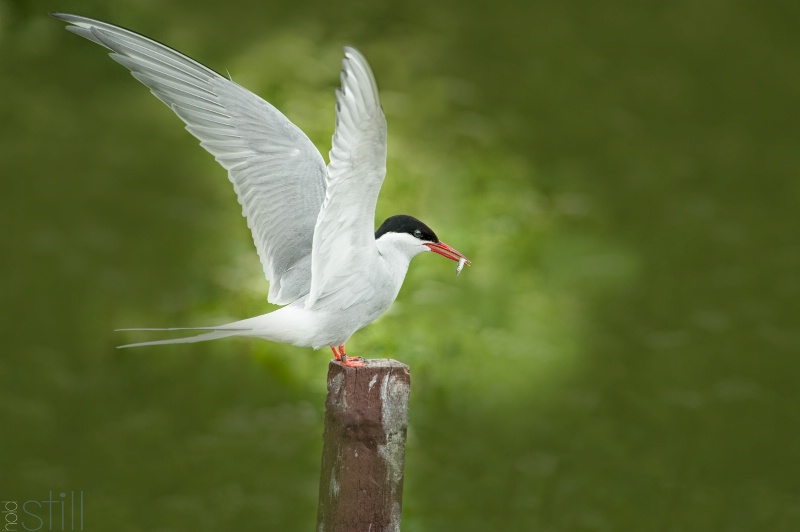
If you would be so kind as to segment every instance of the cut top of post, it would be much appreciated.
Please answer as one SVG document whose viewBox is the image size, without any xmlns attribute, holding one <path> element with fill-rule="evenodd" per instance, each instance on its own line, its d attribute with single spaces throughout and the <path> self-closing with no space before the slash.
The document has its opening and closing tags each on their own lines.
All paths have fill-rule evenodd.
<svg viewBox="0 0 800 532">
<path fill-rule="evenodd" d="M 374 420 L 380 422 L 385 418 L 389 425 L 396 426 L 400 422 L 407 423 L 408 398 L 410 387 L 410 373 L 407 365 L 391 359 L 364 359 L 365 367 L 349 367 L 335 361 L 330 362 L 328 376 L 328 395 L 326 407 L 348 407 L 347 399 L 365 408 L 356 408 L 357 414 L 373 417 L 375 413 L 380 413 L 381 417 Z"/>
</svg>

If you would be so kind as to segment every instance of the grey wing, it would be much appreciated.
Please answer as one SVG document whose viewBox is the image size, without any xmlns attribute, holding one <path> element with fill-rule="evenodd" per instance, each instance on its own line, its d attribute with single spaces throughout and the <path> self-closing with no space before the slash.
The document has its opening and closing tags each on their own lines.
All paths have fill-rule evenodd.
<svg viewBox="0 0 800 532">
<path fill-rule="evenodd" d="M 325 194 L 326 168 L 321 155 L 304 133 L 269 103 L 237 84 L 173 49 L 138 34 L 110 24 L 74 15 L 56 13 L 52 16 L 69 23 L 68 30 L 111 50 L 110 57 L 124 66 L 187 124 L 186 129 L 201 141 L 201 145 L 227 170 L 255 243 L 266 277 L 270 282 L 268 301 L 278 304 L 287 304 L 307 294 L 310 289 L 311 256 L 314 228 Z"/>
<path fill-rule="evenodd" d="M 310 295 L 306 302 L 307 306 L 346 308 L 368 297 L 370 287 L 368 283 L 361 282 L 376 264 L 378 259 L 374 236 L 375 212 L 378 195 L 386 173 L 387 135 L 386 122 L 379 98 L 377 85 L 366 59 L 355 49 L 346 47 L 341 78 L 341 88 L 337 90 L 336 127 L 331 148 L 325 197 L 315 229 L 312 256 L 312 282 Z"/>
</svg>

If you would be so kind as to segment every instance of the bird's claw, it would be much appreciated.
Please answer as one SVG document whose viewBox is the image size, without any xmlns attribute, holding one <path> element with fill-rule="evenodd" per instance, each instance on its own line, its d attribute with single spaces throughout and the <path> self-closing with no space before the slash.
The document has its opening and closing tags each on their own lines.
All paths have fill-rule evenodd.
<svg viewBox="0 0 800 532">
<path fill-rule="evenodd" d="M 350 367 L 365 367 L 364 363 L 360 357 L 350 357 L 344 354 L 341 359 L 342 365 Z"/>
<path fill-rule="evenodd" d="M 329 346 L 333 352 L 334 356 L 334 360 L 341 363 L 342 365 L 350 367 L 365 367 L 365 365 L 360 357 L 349 357 L 346 355 L 344 345 L 337 346 L 339 347 Z"/>
</svg>

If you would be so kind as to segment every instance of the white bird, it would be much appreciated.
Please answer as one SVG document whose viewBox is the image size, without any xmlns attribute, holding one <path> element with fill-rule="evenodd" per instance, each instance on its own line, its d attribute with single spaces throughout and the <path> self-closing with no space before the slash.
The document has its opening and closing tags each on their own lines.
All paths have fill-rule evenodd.
<svg viewBox="0 0 800 532">
<path fill-rule="evenodd" d="M 356 49 L 345 46 L 340 88 L 336 92 L 336 124 L 328 166 L 306 135 L 273 106 L 236 83 L 167 46 L 120 27 L 76 15 L 53 13 L 54 17 L 69 23 L 68 30 L 111 50 L 110 57 L 124 66 L 182 119 L 190 131 L 227 171 L 248 223 L 269 285 L 268 301 L 283 307 L 270 313 L 215 327 L 124 330 L 209 330 L 196 336 L 131 344 L 122 347 L 206 341 L 230 336 L 248 336 L 317 349 L 329 345 L 336 359 L 353 366 L 363 365 L 358 357 L 347 357 L 344 345 L 351 335 L 387 311 L 397 296 L 413 256 L 430 251 L 459 262 L 458 273 L 468 260 L 458 251 L 440 241 L 428 226 L 408 214 L 389 217 L 374 233 L 374 219 L 378 194 L 386 172 L 386 123 L 374 77 L 366 60 Z"/>
</svg>

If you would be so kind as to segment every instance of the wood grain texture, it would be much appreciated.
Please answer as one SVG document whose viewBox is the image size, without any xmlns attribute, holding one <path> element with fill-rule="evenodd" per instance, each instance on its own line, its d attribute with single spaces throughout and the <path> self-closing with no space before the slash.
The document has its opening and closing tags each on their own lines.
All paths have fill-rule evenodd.
<svg viewBox="0 0 800 532">
<path fill-rule="evenodd" d="M 398 532 L 400 528 L 406 435 L 408 422 L 408 402 L 410 387 L 410 375 L 408 366 L 390 359 L 365 360 L 364 368 L 347 367 L 335 361 L 331 361 L 328 374 L 328 393 L 326 404 L 324 439 L 317 525 L 317 532 Z"/>
</svg>

